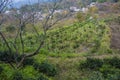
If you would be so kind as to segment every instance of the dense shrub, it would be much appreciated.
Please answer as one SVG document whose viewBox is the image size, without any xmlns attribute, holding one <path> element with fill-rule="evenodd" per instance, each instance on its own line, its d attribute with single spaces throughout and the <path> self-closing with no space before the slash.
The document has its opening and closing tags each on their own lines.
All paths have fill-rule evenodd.
<svg viewBox="0 0 120 80">
<path fill-rule="evenodd" d="M 109 77 L 116 77 L 116 78 L 119 78 L 119 79 L 117 79 L 118 80 L 120 79 L 119 75 L 120 76 L 120 70 L 119 69 L 113 68 L 112 66 L 109 65 L 103 65 L 100 69 L 99 71 L 103 74 L 104 77 L 106 78 L 109 78 Z M 115 78 L 114 80 L 116 80 Z M 113 79 L 112 80 L 113 80 Z"/>
<path fill-rule="evenodd" d="M 97 71 L 92 72 L 87 78 L 83 79 L 84 80 L 120 80 L 120 74 L 118 70 L 112 68 L 106 69 L 104 68 L 105 71 L 104 72 L 108 74 L 104 74 L 103 72 Z"/>
<path fill-rule="evenodd" d="M 48 55 L 49 53 L 47 49 L 41 49 L 40 54 Z"/>
<path fill-rule="evenodd" d="M 88 59 L 86 61 L 81 63 L 80 65 L 80 69 L 84 69 L 97 70 L 101 67 L 102 67 L 103 63 L 103 61 L 99 59 L 93 58 L 94 59 L 90 58 L 86 58 Z"/>
<path fill-rule="evenodd" d="M 102 3 L 108 1 L 106 0 L 96 0 L 100 3 Z"/>
<path fill-rule="evenodd" d="M 57 74 L 57 70 L 56 70 L 55 66 L 47 62 L 42 62 L 40 65 L 39 63 L 37 64 L 38 63 L 34 64 L 34 68 L 40 72 L 41 72 L 49 76 L 55 76 Z"/>
<path fill-rule="evenodd" d="M 30 80 L 37 78 L 35 77 L 39 77 L 37 76 L 41 73 L 37 73 L 39 72 L 33 68 L 35 67 L 31 66 L 25 66 L 21 71 L 23 75 L 25 80 L 27 79 L 27 80 L 31 79 Z"/>
<path fill-rule="evenodd" d="M 0 75 L 2 73 L 3 69 L 0 65 Z"/>
<path fill-rule="evenodd" d="M 77 19 L 81 22 L 78 22 L 70 26 L 67 26 L 63 27 L 53 30 L 52 29 L 50 33 L 49 31 L 49 34 L 47 38 L 46 45 L 47 45 L 46 48 L 50 51 L 56 53 L 73 53 L 88 52 L 93 54 L 95 53 L 101 53 L 99 54 L 107 53 L 108 50 L 110 46 L 110 35 L 109 37 L 110 30 L 109 28 L 104 21 L 97 21 L 93 16 L 93 19 L 91 19 L 90 14 L 87 15 L 83 13 L 79 13 L 76 15 Z M 94 49 L 93 53 L 91 51 Z"/>
<path fill-rule="evenodd" d="M 86 80 L 120 80 L 120 58 L 114 57 L 113 58 L 101 59 L 91 58 L 87 58 L 87 60 L 86 60 L 80 64 L 80 68 L 83 69 L 87 69 L 85 70 L 89 69 L 95 71 L 95 73 L 90 74 L 90 75 L 89 79 Z"/>
<path fill-rule="evenodd" d="M 105 59 L 101 60 L 103 59 L 99 59 L 93 58 L 94 59 L 90 58 L 87 58 L 87 60 L 81 63 L 80 66 L 81 69 L 86 69 L 97 70 L 103 66 L 103 64 L 109 65 L 116 68 L 120 69 L 120 58 L 114 57 L 113 58 L 109 58 Z"/>
<path fill-rule="evenodd" d="M 112 66 L 112 67 L 119 68 L 120 70 L 120 58 L 114 57 L 110 59 L 104 59 L 104 63 Z"/>
<path fill-rule="evenodd" d="M 5 63 L 0 63 L 0 65 L 3 69 L 0 75 L 0 80 L 14 80 L 12 79 L 14 76 L 15 70 L 14 72 L 13 68 L 10 68 L 12 67 Z"/>
<path fill-rule="evenodd" d="M 89 13 L 92 15 L 90 16 L 96 15 L 94 14 L 98 12 L 98 8 L 94 6 L 89 8 Z"/>
<path fill-rule="evenodd" d="M 6 27 L 6 31 L 9 32 L 14 32 L 16 30 L 15 26 L 9 25 L 11 26 Z"/>
<path fill-rule="evenodd" d="M 107 80 L 120 80 L 120 73 L 115 72 L 117 73 L 110 75 L 110 73 L 107 77 Z"/>
<path fill-rule="evenodd" d="M 41 74 L 40 74 L 38 78 L 35 80 L 49 80 L 47 77 Z"/>
<path fill-rule="evenodd" d="M 28 65 L 33 65 L 35 62 L 36 61 L 32 58 L 28 58 L 24 60 L 23 65 L 23 66 Z"/>
<path fill-rule="evenodd" d="M 115 22 L 119 24 L 120 24 L 120 16 L 119 16 L 113 20 L 115 21 Z"/>
<path fill-rule="evenodd" d="M 12 79 L 10 80 L 24 80 L 22 73 L 21 73 L 18 71 L 17 71 L 12 75 Z"/>
<path fill-rule="evenodd" d="M 84 13 L 80 12 L 76 14 L 78 15 L 76 16 L 79 22 L 82 22 L 86 20 L 86 16 L 88 16 Z"/>
<path fill-rule="evenodd" d="M 23 79 L 26 80 L 37 80 L 33 78 L 26 78 L 28 79 Z"/>
<path fill-rule="evenodd" d="M 18 62 L 19 60 L 20 62 L 22 55 L 15 55 L 15 53 L 9 53 L 9 51 L 1 51 L 0 54 L 0 61 L 2 61 L 6 63 L 11 62 L 15 63 L 16 59 L 15 61 L 15 56 Z M 35 62 L 36 61 L 32 58 L 28 58 L 24 60 L 23 65 L 23 66 L 28 65 L 33 65 Z"/>
<path fill-rule="evenodd" d="M 98 71 L 94 71 L 96 72 L 92 72 L 90 75 L 88 80 L 105 80 L 102 73 Z"/>
<path fill-rule="evenodd" d="M 12 59 L 14 59 L 14 55 L 9 53 L 9 51 L 1 51 L 0 54 L 0 61 L 7 62 L 11 61 L 11 62 L 15 61 Z"/>
</svg>

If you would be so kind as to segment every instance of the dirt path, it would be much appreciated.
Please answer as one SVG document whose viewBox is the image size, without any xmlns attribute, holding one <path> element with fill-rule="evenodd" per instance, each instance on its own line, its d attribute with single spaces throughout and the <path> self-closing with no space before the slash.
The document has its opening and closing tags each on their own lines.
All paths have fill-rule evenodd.
<svg viewBox="0 0 120 80">
<path fill-rule="evenodd" d="M 110 26 L 112 33 L 111 44 L 111 48 L 118 49 L 120 49 L 120 24 L 113 22 L 110 24 Z"/>
</svg>

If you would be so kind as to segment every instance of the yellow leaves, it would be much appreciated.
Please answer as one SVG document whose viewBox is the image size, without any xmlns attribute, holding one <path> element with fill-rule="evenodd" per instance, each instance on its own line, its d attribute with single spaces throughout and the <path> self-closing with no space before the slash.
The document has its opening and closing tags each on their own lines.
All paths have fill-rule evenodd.
<svg viewBox="0 0 120 80">
<path fill-rule="evenodd" d="M 85 21 L 87 16 L 87 14 L 80 12 L 78 12 L 76 16 L 79 22 Z"/>
<path fill-rule="evenodd" d="M 95 6 L 93 6 L 89 8 L 89 13 L 93 14 L 98 12 L 98 8 Z"/>
</svg>

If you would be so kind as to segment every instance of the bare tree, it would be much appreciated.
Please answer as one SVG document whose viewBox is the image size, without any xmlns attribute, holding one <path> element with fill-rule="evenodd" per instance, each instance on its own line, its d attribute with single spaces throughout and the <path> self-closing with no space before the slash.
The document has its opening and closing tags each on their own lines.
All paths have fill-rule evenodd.
<svg viewBox="0 0 120 80">
<path fill-rule="evenodd" d="M 14 25 L 16 25 L 17 29 L 16 33 L 14 37 L 12 37 L 11 42 L 7 40 L 9 40 L 9 39 L 5 37 L 1 31 L 0 30 L 0 35 L 5 43 L 8 49 L 9 49 L 9 53 L 12 54 L 13 51 L 15 51 L 14 58 L 14 62 L 16 63 L 12 63 L 8 60 L 12 67 L 16 69 L 19 69 L 22 65 L 22 64 L 26 59 L 34 56 L 38 54 L 39 54 L 40 51 L 44 44 L 46 40 L 47 31 L 56 24 L 60 21 L 66 18 L 71 15 L 69 9 L 62 9 L 62 11 L 59 7 L 62 5 L 62 1 L 64 0 L 50 0 L 49 2 L 45 2 L 38 0 L 38 4 L 37 2 L 36 7 L 37 10 L 33 10 L 36 8 L 31 7 L 30 11 L 22 11 L 18 12 L 16 9 L 16 13 L 12 14 L 14 15 L 16 19 L 14 20 L 17 20 L 13 22 L 15 22 Z M 32 52 L 28 53 L 25 52 L 25 40 L 24 42 L 26 35 L 23 33 L 26 32 L 25 29 L 28 24 L 31 24 L 32 26 L 33 31 L 34 29 L 34 34 L 37 34 L 37 40 L 38 40 L 36 44 L 39 44 L 36 49 Z M 3 3 L 5 4 L 1 4 L 3 7 L 8 5 L 9 1 L 10 0 L 2 0 L 4 1 Z M 36 29 L 35 25 L 38 21 L 41 25 L 39 25 L 40 31 Z M 2 13 L 4 9 L 3 10 L 1 6 L 0 11 Z M 47 12 L 43 12 L 44 8 L 46 11 Z M 1 19 L 1 24 L 3 23 Z M 42 15 L 45 14 L 45 16 Z M 58 14 L 59 16 L 59 17 L 57 16 Z M 18 49 L 22 48 L 21 49 L 21 50 Z M 41 32 L 43 33 L 40 33 Z"/>
<path fill-rule="evenodd" d="M 3 14 L 8 5 L 11 3 L 11 0 L 0 0 L 0 29 L 2 25 L 4 21 L 4 17 Z M 1 29 L 0 31 L 0 36 L 4 42 L 7 47 L 9 51 L 10 52 L 5 55 L 7 55 L 11 54 L 12 51 L 8 42 L 6 38 L 5 39 L 5 35 L 2 33 Z M 11 61 L 11 58 L 10 60 L 8 55 L 7 60 L 7 62 L 14 68 L 15 68 Z"/>
</svg>

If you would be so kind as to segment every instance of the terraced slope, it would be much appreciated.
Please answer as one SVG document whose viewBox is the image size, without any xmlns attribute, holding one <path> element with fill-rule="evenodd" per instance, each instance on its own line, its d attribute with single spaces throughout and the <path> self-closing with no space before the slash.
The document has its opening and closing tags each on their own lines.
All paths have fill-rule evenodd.
<svg viewBox="0 0 120 80">
<path fill-rule="evenodd" d="M 46 43 L 44 48 L 45 52 L 47 49 L 49 52 L 56 53 L 87 53 L 85 52 L 94 53 L 107 53 L 109 51 L 110 53 L 110 37 L 111 33 L 110 35 L 110 30 L 108 26 L 106 25 L 104 21 L 92 20 L 88 20 L 80 23 L 79 22 L 75 23 L 70 26 L 66 26 L 57 28 L 53 28 L 55 29 L 49 31 L 47 37 Z M 27 34 L 23 37 L 24 39 L 25 50 L 26 54 L 27 52 L 31 52 L 36 49 L 39 44 L 35 44 L 39 41 L 35 35 L 36 34 L 34 34 L 31 33 Z M 17 43 L 19 46 L 20 41 L 18 39 Z M 3 49 L 4 47 L 1 47 L 0 49 Z M 4 46 L 4 44 L 0 44 L 2 45 Z M 21 50 L 21 48 L 18 49 Z"/>
<path fill-rule="evenodd" d="M 48 48 L 51 52 L 64 53 L 73 53 L 90 52 L 95 53 L 97 52 L 104 53 L 108 51 L 109 51 L 110 41 L 110 30 L 108 26 L 102 21 L 99 21 L 91 20 L 89 21 L 88 21 L 80 23 L 76 23 L 70 26 L 60 27 L 62 28 L 56 29 L 55 29 L 49 32 L 48 34 L 48 38 L 46 42 L 47 42 L 46 44 L 47 50 Z"/>
</svg>

